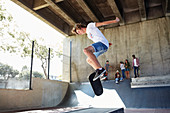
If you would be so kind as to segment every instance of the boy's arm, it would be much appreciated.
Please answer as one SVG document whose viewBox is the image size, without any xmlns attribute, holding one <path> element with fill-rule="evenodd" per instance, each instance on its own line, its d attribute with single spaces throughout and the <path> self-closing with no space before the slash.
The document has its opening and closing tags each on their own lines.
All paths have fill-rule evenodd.
<svg viewBox="0 0 170 113">
<path fill-rule="evenodd" d="M 117 78 L 117 74 L 115 74 L 115 78 Z"/>
<path fill-rule="evenodd" d="M 118 23 L 120 20 L 117 16 L 115 20 L 106 21 L 102 22 L 98 22 L 96 23 L 96 27 L 98 27 L 110 24 L 114 23 Z"/>
</svg>

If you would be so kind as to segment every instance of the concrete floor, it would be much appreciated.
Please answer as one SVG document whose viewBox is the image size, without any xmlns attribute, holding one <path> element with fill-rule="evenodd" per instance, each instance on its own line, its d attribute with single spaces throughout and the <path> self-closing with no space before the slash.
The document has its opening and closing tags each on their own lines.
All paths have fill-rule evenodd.
<svg viewBox="0 0 170 113">
<path fill-rule="evenodd" d="M 119 95 L 126 107 L 127 108 L 131 108 L 148 109 L 146 108 L 153 109 L 166 109 L 170 108 L 170 87 L 163 87 L 145 88 L 138 88 L 134 89 L 130 88 L 130 80 L 125 80 L 119 84 L 115 84 L 115 82 L 113 81 L 107 81 L 103 82 L 103 87 L 107 89 L 115 89 Z"/>
<path fill-rule="evenodd" d="M 170 113 L 170 109 L 126 109 L 125 108 L 124 113 Z"/>
</svg>

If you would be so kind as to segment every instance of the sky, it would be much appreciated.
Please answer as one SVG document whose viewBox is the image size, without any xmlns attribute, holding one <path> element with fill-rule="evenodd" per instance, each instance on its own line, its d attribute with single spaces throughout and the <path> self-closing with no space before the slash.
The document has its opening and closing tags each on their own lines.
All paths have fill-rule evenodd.
<svg viewBox="0 0 170 113">
<path fill-rule="evenodd" d="M 58 44 L 58 43 L 62 43 L 62 42 L 65 37 L 65 36 L 60 33 L 48 25 L 44 22 L 39 19 L 27 11 L 16 4 L 9 0 L 0 0 L 0 2 L 4 2 L 4 7 L 7 11 L 9 13 L 12 15 L 13 19 L 20 29 L 25 32 L 30 33 L 30 36 L 38 38 L 43 37 L 45 45 L 46 45 L 51 48 L 55 48 Z M 22 66 L 26 64 L 27 65 L 29 66 L 30 62 L 30 58 L 22 58 L 22 59 L 17 56 L 13 54 L 5 54 L 1 52 L 0 55 L 0 62 L 4 63 L 9 64 L 15 68 L 13 69 L 16 69 L 21 70 Z M 51 71 L 50 69 L 52 75 L 59 74 L 63 73 L 62 72 L 62 64 L 61 59 L 59 59 L 55 58 L 53 62 L 51 62 L 50 68 L 51 66 Z M 42 70 L 42 68 L 40 66 L 40 62 L 36 59 L 35 59 L 33 64 L 34 70 Z M 56 69 L 52 69 L 53 68 L 57 68 L 58 71 L 56 73 Z"/>
</svg>

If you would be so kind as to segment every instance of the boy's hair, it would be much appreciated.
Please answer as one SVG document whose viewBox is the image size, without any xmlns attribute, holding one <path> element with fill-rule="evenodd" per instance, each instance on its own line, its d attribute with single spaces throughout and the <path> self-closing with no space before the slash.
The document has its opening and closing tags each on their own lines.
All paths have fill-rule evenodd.
<svg viewBox="0 0 170 113">
<path fill-rule="evenodd" d="M 124 62 L 120 61 L 121 64 L 124 64 Z"/>
<path fill-rule="evenodd" d="M 76 31 L 77 29 L 86 28 L 86 25 L 81 23 L 78 23 L 73 26 L 75 27 L 73 27 L 71 32 L 74 34 L 78 34 Z"/>
<path fill-rule="evenodd" d="M 135 55 L 132 55 L 133 58 L 135 58 Z"/>
<path fill-rule="evenodd" d="M 109 60 L 106 60 L 106 62 L 109 62 Z"/>
</svg>

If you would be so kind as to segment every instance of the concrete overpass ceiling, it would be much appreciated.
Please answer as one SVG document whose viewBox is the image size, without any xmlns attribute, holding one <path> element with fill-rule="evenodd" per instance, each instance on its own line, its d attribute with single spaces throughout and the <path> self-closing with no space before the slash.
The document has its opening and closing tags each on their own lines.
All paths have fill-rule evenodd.
<svg viewBox="0 0 170 113">
<path fill-rule="evenodd" d="M 102 27 L 105 28 L 109 28 L 116 27 L 121 25 L 125 25 L 135 23 L 152 19 L 160 18 L 161 17 L 170 16 L 170 1 L 168 0 L 11 0 L 15 3 L 22 7 L 42 20 L 54 28 L 58 31 L 67 36 L 72 35 L 71 32 L 70 32 L 75 23 L 85 23 L 85 24 L 92 21 L 100 22 L 105 21 L 112 19 L 116 16 L 120 18 L 120 23 L 106 26 Z"/>
<path fill-rule="evenodd" d="M 163 5 L 166 1 L 167 0 L 145 0 L 147 18 L 150 19 L 154 19 L 165 16 L 165 14 L 163 10 L 164 10 Z"/>
</svg>

